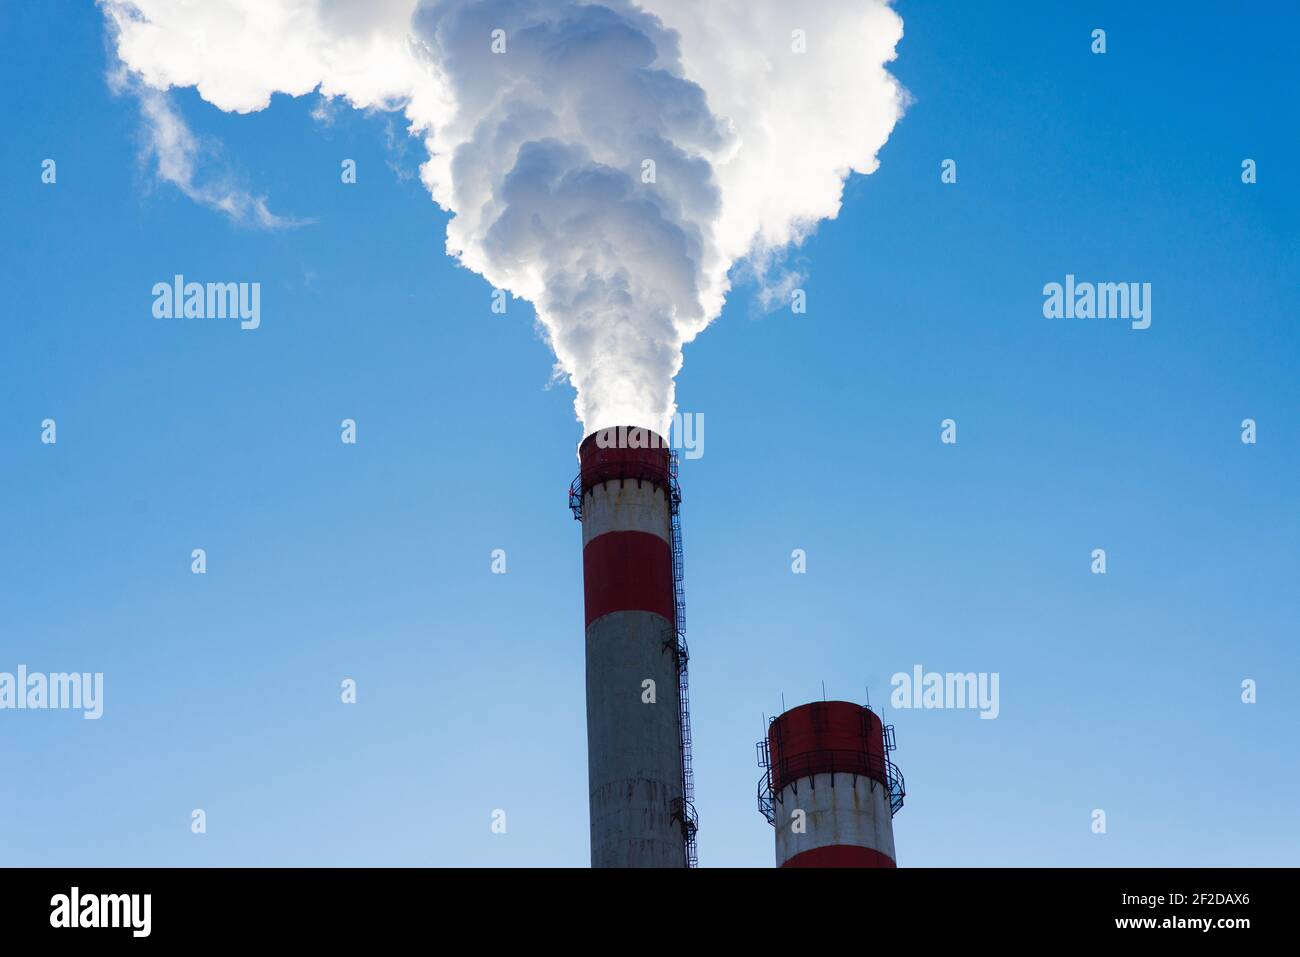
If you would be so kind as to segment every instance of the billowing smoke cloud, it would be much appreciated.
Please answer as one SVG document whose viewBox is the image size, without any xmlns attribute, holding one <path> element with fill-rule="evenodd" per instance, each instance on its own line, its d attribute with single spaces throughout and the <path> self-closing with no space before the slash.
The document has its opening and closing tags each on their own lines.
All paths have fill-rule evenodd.
<svg viewBox="0 0 1300 957">
<path fill-rule="evenodd" d="M 721 310 L 733 265 L 744 260 L 761 277 L 782 250 L 837 213 L 848 172 L 869 173 L 902 110 L 905 94 L 885 69 L 902 34 L 902 22 L 883 0 L 491 0 L 217 0 L 183 5 L 167 0 L 102 0 L 122 65 L 145 92 L 191 86 L 222 111 L 263 110 L 274 92 L 341 97 L 356 108 L 402 110 L 429 153 L 421 175 L 436 202 L 451 212 L 447 251 L 496 286 L 532 302 L 557 358 L 557 369 L 577 388 L 576 411 L 586 431 L 625 423 L 665 430 L 674 409 L 673 378 L 682 365 L 682 350 Z"/>
</svg>

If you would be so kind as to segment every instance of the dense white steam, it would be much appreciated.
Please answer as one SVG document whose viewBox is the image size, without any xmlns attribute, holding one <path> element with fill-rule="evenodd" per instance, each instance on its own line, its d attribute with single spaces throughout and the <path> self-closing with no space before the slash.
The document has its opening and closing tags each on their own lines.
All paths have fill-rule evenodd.
<svg viewBox="0 0 1300 957">
<path fill-rule="evenodd" d="M 902 22 L 883 0 L 422 0 L 214 0 L 188 5 L 165 0 L 102 0 L 122 65 L 145 94 L 154 138 L 160 172 L 178 185 L 194 182 L 192 153 L 177 158 L 175 147 L 190 142 L 183 122 L 156 97 L 171 87 L 194 86 L 205 100 L 226 111 L 260 111 L 275 92 L 341 97 L 356 107 L 403 111 L 429 152 L 421 174 L 434 199 L 451 213 L 447 250 L 492 284 L 533 302 L 562 371 L 577 389 L 576 409 L 586 432 L 612 425 L 644 425 L 663 432 L 674 409 L 673 378 L 681 366 L 683 347 L 721 311 L 732 264 L 747 259 L 762 273 L 779 250 L 838 212 L 843 182 L 850 171 L 870 172 L 902 109 L 904 93 L 885 69 L 902 34 Z"/>
</svg>

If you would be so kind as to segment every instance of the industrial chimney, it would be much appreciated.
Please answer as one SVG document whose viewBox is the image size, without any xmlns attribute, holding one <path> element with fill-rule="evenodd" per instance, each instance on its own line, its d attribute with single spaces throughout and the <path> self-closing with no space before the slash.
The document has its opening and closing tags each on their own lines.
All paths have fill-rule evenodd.
<svg viewBox="0 0 1300 957">
<path fill-rule="evenodd" d="M 758 785 L 758 807 L 775 829 L 776 861 L 777 867 L 896 867 L 892 817 L 902 806 L 905 793 L 903 777 L 887 756 L 895 748 L 893 726 L 883 726 L 879 717 L 868 707 L 845 701 L 813 702 L 791 709 L 770 722 L 766 738 L 758 743 L 759 765 L 766 770 Z"/>
<path fill-rule="evenodd" d="M 580 472 L 570 488 L 569 505 L 582 524 L 586 638 L 586 690 L 592 867 L 692 867 L 696 862 L 687 673 L 676 456 L 660 436 L 647 429 L 611 428 L 590 434 L 579 446 Z"/>
</svg>

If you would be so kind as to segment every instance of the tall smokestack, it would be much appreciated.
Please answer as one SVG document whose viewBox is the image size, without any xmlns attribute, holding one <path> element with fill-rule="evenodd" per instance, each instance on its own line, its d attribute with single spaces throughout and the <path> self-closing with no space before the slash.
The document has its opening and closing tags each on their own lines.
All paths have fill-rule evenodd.
<svg viewBox="0 0 1300 957">
<path fill-rule="evenodd" d="M 759 809 L 774 826 L 777 867 L 896 867 L 896 858 L 891 817 L 902 807 L 905 790 L 902 776 L 887 756 L 894 749 L 893 726 L 885 726 L 870 708 L 842 700 L 807 704 L 791 709 L 770 722 L 766 738 L 758 743 L 760 766 L 767 769 L 759 784 Z"/>
<path fill-rule="evenodd" d="M 661 437 L 650 430 L 625 428 L 593 432 L 579 446 L 580 473 L 570 489 L 570 505 L 583 528 L 586 647 L 586 689 L 592 867 L 689 867 L 695 863 L 695 815 L 693 811 L 683 605 L 681 598 L 681 556 L 675 457 Z"/>
</svg>

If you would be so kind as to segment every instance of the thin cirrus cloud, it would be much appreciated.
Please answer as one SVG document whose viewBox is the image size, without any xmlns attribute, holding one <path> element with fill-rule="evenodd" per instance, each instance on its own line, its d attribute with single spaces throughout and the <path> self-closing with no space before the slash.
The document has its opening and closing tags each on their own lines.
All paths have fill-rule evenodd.
<svg viewBox="0 0 1300 957">
<path fill-rule="evenodd" d="M 286 225 L 262 200 L 239 191 L 196 184 L 194 139 L 165 98 L 167 89 L 190 87 L 224 112 L 263 110 L 275 92 L 341 98 L 357 109 L 400 111 L 427 153 L 420 177 L 435 200 L 450 213 L 446 252 L 493 284 L 533 303 L 561 374 L 576 388 L 575 410 L 586 432 L 623 423 L 665 430 L 676 406 L 674 379 L 682 364 L 682 349 L 720 314 L 736 267 L 763 278 L 760 302 L 786 297 L 798 278 L 779 269 L 782 254 L 839 211 L 845 178 L 852 172 L 869 174 L 906 104 L 906 93 L 886 69 L 902 36 L 902 21 L 885 0 L 636 0 L 379 0 L 361 5 L 328 0 L 216 0 L 194 5 L 160 0 L 101 0 L 120 62 L 138 91 L 161 175 L 198 201 L 256 226 Z"/>
<path fill-rule="evenodd" d="M 254 195 L 220 176 L 199 178 L 199 143 L 166 92 L 147 87 L 139 87 L 131 91 L 138 103 L 146 137 L 145 158 L 153 162 L 157 177 L 173 185 L 194 202 L 225 214 L 240 225 L 266 229 L 279 229 L 302 225 L 310 221 L 275 214 L 270 210 L 264 197 Z"/>
</svg>

